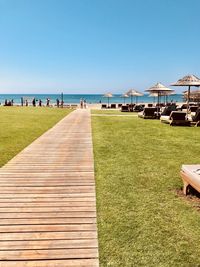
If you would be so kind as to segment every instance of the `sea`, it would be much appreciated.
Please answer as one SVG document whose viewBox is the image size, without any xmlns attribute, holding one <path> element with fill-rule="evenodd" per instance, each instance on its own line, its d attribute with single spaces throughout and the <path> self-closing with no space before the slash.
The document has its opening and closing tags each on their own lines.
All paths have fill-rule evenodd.
<svg viewBox="0 0 200 267">
<path fill-rule="evenodd" d="M 61 100 L 61 94 L 28 94 L 24 95 L 20 94 L 0 94 L 0 103 L 2 106 L 5 102 L 5 100 L 9 101 L 13 100 L 14 105 L 22 104 L 21 103 L 21 99 L 26 100 L 31 104 L 32 101 L 35 97 L 36 101 L 41 100 L 44 105 L 49 98 L 51 104 L 55 104 L 57 99 Z M 108 102 L 108 98 L 105 97 L 104 98 L 102 94 L 64 94 L 63 97 L 64 103 L 69 104 L 79 104 L 81 99 L 86 101 L 89 104 L 107 103 Z M 126 98 L 120 97 L 122 96 L 117 94 L 110 98 L 108 103 L 123 103 L 121 104 L 128 103 L 136 103 L 134 102 L 143 103 L 156 103 L 157 101 L 157 97 L 151 97 L 147 94 L 142 95 L 144 96 L 138 97 L 132 97 Z M 167 103 L 168 102 L 183 102 L 183 95 L 181 94 L 175 94 L 167 97 Z M 164 97 L 161 97 L 161 102 L 165 102 L 166 100 Z"/>
</svg>

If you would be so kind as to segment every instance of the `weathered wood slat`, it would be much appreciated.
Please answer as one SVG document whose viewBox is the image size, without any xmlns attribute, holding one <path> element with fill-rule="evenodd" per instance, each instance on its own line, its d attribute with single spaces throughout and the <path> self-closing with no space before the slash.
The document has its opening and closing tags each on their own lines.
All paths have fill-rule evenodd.
<svg viewBox="0 0 200 267">
<path fill-rule="evenodd" d="M 63 224 L 85 224 L 83 223 L 90 224 L 95 224 L 96 222 L 96 218 L 92 217 L 74 217 L 76 218 L 71 217 L 67 218 L 65 217 L 61 218 L 63 217 L 52 218 L 48 217 L 49 218 L 43 218 L 41 221 L 41 218 L 31 218 L 31 220 L 23 219 L 24 218 L 19 218 L 7 219 L 9 218 L 4 219 L 0 218 L 0 225 L 27 225 L 31 224 L 40 225 L 47 225 L 54 224 L 52 225 Z"/>
<path fill-rule="evenodd" d="M 65 260 L 61 259 L 63 260 L 45 260 L 39 261 L 41 260 L 33 261 L 4 261 L 0 262 L 0 267 L 97 267 L 99 266 L 98 259 L 79 259 Z"/>
<path fill-rule="evenodd" d="M 32 143 L 3 167 L 0 170 L 0 267 L 81 267 L 98 267 L 98 247 L 96 217 L 96 210 L 95 187 L 92 143 L 90 119 L 90 113 L 86 110 L 77 110 L 62 120 L 55 126 Z"/>
<path fill-rule="evenodd" d="M 90 239 L 97 238 L 97 234 L 96 231 L 78 231 L 74 232 L 49 232 L 23 233 L 1 233 L 0 236 L 0 240 L 3 241 L 7 241 L 11 240 L 16 241 L 22 240 L 20 241 L 31 240 L 57 240 L 66 239 L 70 240 L 81 239 Z"/>
<path fill-rule="evenodd" d="M 98 244 L 97 239 L 77 239 L 75 240 L 42 240 L 22 241 L 18 241 L 12 242 L 14 241 L 6 241 L 0 242 L 0 251 L 3 250 L 20 250 L 41 249 L 45 249 L 52 248 L 50 249 L 71 248 L 97 248 Z"/>
<path fill-rule="evenodd" d="M 63 258 L 67 259 L 71 259 L 78 258 L 78 259 L 85 258 L 97 258 L 98 256 L 98 250 L 95 248 L 79 248 L 71 249 L 67 248 L 69 249 L 58 249 L 38 250 L 14 250 L 0 251 L 0 258 L 3 260 L 35 260 L 56 259 L 63 259 Z"/>
</svg>

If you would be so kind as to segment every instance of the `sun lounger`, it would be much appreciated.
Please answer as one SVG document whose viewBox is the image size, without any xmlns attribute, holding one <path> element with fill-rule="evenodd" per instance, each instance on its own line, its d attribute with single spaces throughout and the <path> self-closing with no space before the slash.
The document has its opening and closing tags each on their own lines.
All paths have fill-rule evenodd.
<svg viewBox="0 0 200 267">
<path fill-rule="evenodd" d="M 166 106 L 161 114 L 161 116 L 170 116 L 170 115 L 172 111 L 176 111 L 176 106 L 174 105 L 170 105 L 172 106 Z"/>
<path fill-rule="evenodd" d="M 196 112 L 198 110 L 198 106 L 190 106 L 189 109 L 190 112 Z"/>
<path fill-rule="evenodd" d="M 116 104 L 111 104 L 111 109 L 116 109 Z"/>
<path fill-rule="evenodd" d="M 102 104 L 101 107 L 101 109 L 106 109 L 107 107 L 107 105 L 106 104 Z"/>
<path fill-rule="evenodd" d="M 194 116 L 192 116 L 192 120 L 191 124 L 193 125 L 200 126 L 200 108 L 198 108 Z"/>
<path fill-rule="evenodd" d="M 73 105 L 72 103 L 71 108 L 74 109 L 78 108 L 78 105 L 74 104 Z"/>
<path fill-rule="evenodd" d="M 143 105 L 135 105 L 134 109 L 133 107 L 133 112 L 140 112 L 144 110 L 144 109 Z"/>
<path fill-rule="evenodd" d="M 181 171 L 180 174 L 182 178 L 184 186 L 183 191 L 186 196 L 189 192 L 191 187 L 200 192 L 200 164 L 197 165 L 182 165 Z"/>
<path fill-rule="evenodd" d="M 146 119 L 156 119 L 157 117 L 157 108 L 153 107 L 146 107 L 148 108 L 144 108 L 144 110 L 142 112 L 138 113 L 138 117 Z"/>
<path fill-rule="evenodd" d="M 122 105 L 121 108 L 121 112 L 129 112 L 129 107 L 126 105 Z"/>
<path fill-rule="evenodd" d="M 186 112 L 178 111 L 172 111 L 169 117 L 169 122 L 171 126 L 190 126 L 190 121 L 186 119 Z"/>
</svg>

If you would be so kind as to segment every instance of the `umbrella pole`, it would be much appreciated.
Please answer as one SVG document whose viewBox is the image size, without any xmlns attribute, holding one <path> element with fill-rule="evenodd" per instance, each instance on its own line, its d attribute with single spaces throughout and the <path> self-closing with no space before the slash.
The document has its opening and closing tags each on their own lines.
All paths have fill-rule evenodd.
<svg viewBox="0 0 200 267">
<path fill-rule="evenodd" d="M 186 116 L 188 120 L 189 108 L 190 94 L 190 86 L 188 87 L 188 91 L 187 104 L 187 116 Z"/>
<path fill-rule="evenodd" d="M 159 109 L 159 91 L 158 94 L 158 98 L 157 111 L 157 115 L 158 117 Z"/>
</svg>

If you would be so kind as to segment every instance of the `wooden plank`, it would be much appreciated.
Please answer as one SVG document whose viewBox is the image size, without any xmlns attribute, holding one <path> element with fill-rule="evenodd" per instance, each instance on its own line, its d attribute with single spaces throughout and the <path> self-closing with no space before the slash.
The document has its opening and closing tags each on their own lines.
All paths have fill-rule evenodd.
<svg viewBox="0 0 200 267">
<path fill-rule="evenodd" d="M 12 261 L 19 260 L 30 260 L 28 261 L 35 260 L 42 260 L 49 259 L 47 260 L 54 259 L 52 260 L 59 259 L 72 259 L 77 258 L 79 259 L 84 258 L 88 259 L 89 258 L 97 258 L 98 256 L 98 252 L 97 248 L 77 248 L 73 249 L 67 248 L 68 249 L 64 249 L 36 250 L 11 250 L 1 251 L 0 249 L 0 259 L 3 260 L 14 260 Z"/>
<path fill-rule="evenodd" d="M 0 267 L 97 267 L 99 266 L 98 259 L 77 259 L 65 260 L 62 259 L 58 260 L 45 260 L 39 261 L 41 260 L 33 261 L 27 261 L 29 260 L 21 261 L 4 261 L 0 262 Z"/>
<path fill-rule="evenodd" d="M 16 233 L 21 232 L 19 233 L 28 232 L 50 232 L 48 231 L 54 232 L 58 232 L 85 231 L 95 231 L 96 229 L 96 225 L 94 224 L 66 224 L 58 225 L 60 224 L 52 225 L 35 225 L 29 224 L 31 225 L 22 225 L 24 226 L 19 225 L 15 225 L 1 226 L 0 224 L 0 233 Z"/>
<path fill-rule="evenodd" d="M 97 238 L 97 234 L 96 231 L 79 231 L 74 232 L 49 232 L 23 233 L 1 233 L 0 236 L 0 241 L 7 241 L 11 240 L 16 241 L 22 240 L 20 241 L 33 240 L 55 240 L 66 239 L 70 240 L 81 239 L 91 239 Z"/>
<path fill-rule="evenodd" d="M 78 218 L 80 217 L 75 218 L 71 217 L 67 218 L 65 217 L 61 218 L 59 217 L 55 218 L 51 218 L 47 217 L 49 218 L 31 218 L 31 220 L 30 220 L 19 218 L 7 219 L 9 218 L 4 219 L 0 218 L 0 225 L 27 225 L 31 224 L 42 225 L 47 225 L 54 224 L 52 225 L 61 224 L 85 224 L 83 223 L 90 224 L 95 224 L 96 222 L 96 218 L 92 217 L 84 217 Z"/>
<path fill-rule="evenodd" d="M 94 212 L 96 211 L 96 207 L 90 207 L 92 206 L 86 207 L 81 207 L 83 206 L 75 207 L 64 207 L 60 206 L 59 208 L 57 207 L 40 207 L 34 206 L 30 208 L 26 207 L 16 207 L 18 208 L 12 207 L 0 208 L 0 215 L 1 217 L 1 213 L 9 212 L 10 213 L 24 213 L 24 212 L 28 213 L 32 213 L 36 212 L 41 213 L 58 212 L 73 212 L 73 211 L 77 212 L 81 211 L 82 212 Z"/>
<path fill-rule="evenodd" d="M 29 207 L 27 208 L 43 207 L 41 208 L 50 207 L 58 207 L 56 208 L 63 207 L 73 207 L 71 208 L 80 207 L 91 207 L 95 208 L 96 206 L 95 200 L 91 201 L 80 201 L 82 202 L 74 201 L 63 201 L 57 202 L 53 201 L 49 201 L 45 203 L 43 201 L 42 203 L 40 202 L 33 203 L 33 201 L 27 203 L 26 201 L 21 203 L 16 202 L 10 203 L 0 202 L 0 211 L 1 213 L 1 208 L 22 208 Z"/>
<path fill-rule="evenodd" d="M 71 248 L 97 248 L 98 244 L 97 239 L 78 239 L 74 240 L 44 240 L 20 241 L 0 241 L 0 250 L 20 250 L 41 249 L 45 249 L 52 248 L 50 249 Z"/>
<path fill-rule="evenodd" d="M 10 218 L 22 218 L 26 219 L 39 218 L 63 218 L 77 218 L 81 217 L 86 218 L 96 218 L 96 212 L 94 211 L 89 212 L 83 211 L 75 211 L 63 212 L 57 211 L 55 212 L 16 212 L 2 212 L 0 213 L 0 217 L 1 219 Z"/>
</svg>

